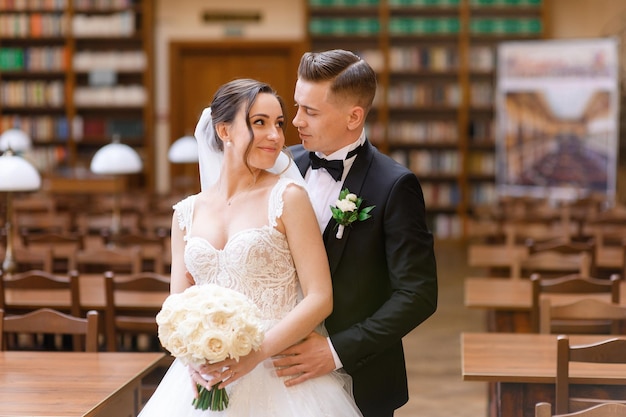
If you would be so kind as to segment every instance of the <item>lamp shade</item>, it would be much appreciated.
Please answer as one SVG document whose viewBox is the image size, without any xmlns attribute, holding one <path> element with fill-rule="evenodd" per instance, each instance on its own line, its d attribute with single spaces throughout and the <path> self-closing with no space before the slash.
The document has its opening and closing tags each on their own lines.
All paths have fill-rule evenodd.
<svg viewBox="0 0 626 417">
<path fill-rule="evenodd" d="M 198 162 L 198 146 L 195 137 L 187 135 L 189 136 L 184 136 L 176 140 L 170 147 L 168 153 L 168 158 L 171 163 L 191 163 Z"/>
<path fill-rule="evenodd" d="M 23 131 L 15 128 L 11 128 L 3 132 L 0 136 L 0 151 L 4 152 L 9 148 L 15 152 L 19 153 L 27 151 L 31 148 L 31 140 L 29 136 Z"/>
<path fill-rule="evenodd" d="M 33 191 L 41 188 L 41 176 L 35 167 L 23 158 L 14 154 L 10 151 L 3 154 L 0 158 L 0 191 L 6 192 L 13 191 Z"/>
<path fill-rule="evenodd" d="M 104 146 L 97 151 L 92 160 L 90 167 L 91 171 L 97 174 L 128 174 L 140 172 L 143 166 L 141 159 L 137 152 L 131 147 L 125 144 L 115 142 Z"/>
</svg>

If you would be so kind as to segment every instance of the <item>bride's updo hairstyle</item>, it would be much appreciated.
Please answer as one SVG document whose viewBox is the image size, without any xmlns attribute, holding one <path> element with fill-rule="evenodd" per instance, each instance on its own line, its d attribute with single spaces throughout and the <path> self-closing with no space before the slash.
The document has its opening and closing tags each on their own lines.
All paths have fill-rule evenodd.
<svg viewBox="0 0 626 417">
<path fill-rule="evenodd" d="M 238 112 L 244 106 L 245 122 L 250 133 L 250 142 L 244 154 L 244 161 L 248 167 L 247 159 L 251 148 L 254 135 L 250 123 L 249 116 L 250 110 L 260 92 L 272 94 L 276 97 L 280 104 L 283 114 L 286 114 L 284 102 L 274 89 L 270 85 L 266 83 L 251 79 L 236 79 L 221 86 L 216 92 L 211 103 L 212 125 L 213 125 L 215 145 L 223 152 L 223 142 L 219 137 L 215 127 L 218 123 L 233 123 Z"/>
</svg>

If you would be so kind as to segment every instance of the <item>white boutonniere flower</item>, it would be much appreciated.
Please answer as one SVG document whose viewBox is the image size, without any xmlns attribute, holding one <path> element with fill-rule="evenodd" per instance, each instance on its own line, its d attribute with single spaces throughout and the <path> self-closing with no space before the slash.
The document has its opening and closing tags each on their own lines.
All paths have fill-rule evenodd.
<svg viewBox="0 0 626 417">
<path fill-rule="evenodd" d="M 371 217 L 370 213 L 376 206 L 369 206 L 361 209 L 361 206 L 363 199 L 352 193 L 346 188 L 340 192 L 339 197 L 334 206 L 330 206 L 333 218 L 337 223 L 337 229 L 336 238 L 341 240 L 345 227 L 350 225 L 355 221 L 363 221 Z"/>
</svg>

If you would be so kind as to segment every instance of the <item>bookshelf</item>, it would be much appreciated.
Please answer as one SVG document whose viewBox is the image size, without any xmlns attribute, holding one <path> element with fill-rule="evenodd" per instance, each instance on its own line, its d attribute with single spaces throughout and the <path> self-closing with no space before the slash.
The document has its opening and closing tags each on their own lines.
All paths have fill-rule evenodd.
<svg viewBox="0 0 626 417">
<path fill-rule="evenodd" d="M 34 148 L 29 156 L 44 175 L 51 177 L 83 178 L 89 175 L 89 164 L 96 151 L 117 135 L 123 143 L 133 146 L 140 154 L 144 162 L 144 172 L 129 180 L 131 185 L 153 189 L 153 83 L 152 66 L 153 44 L 153 0 L 0 0 L 0 131 L 13 127 L 20 127 L 32 137 Z"/>
<path fill-rule="evenodd" d="M 545 13 L 547 0 L 307 0 L 308 38 L 311 50 L 342 48 L 352 50 L 368 61 L 377 72 L 379 86 L 373 109 L 367 123 L 368 138 L 381 150 L 416 172 L 423 187 L 431 227 L 439 238 L 457 238 L 465 235 L 467 221 L 474 206 L 495 202 L 495 164 L 494 101 L 496 49 L 498 43 L 505 40 L 536 39 L 545 36 Z"/>
</svg>

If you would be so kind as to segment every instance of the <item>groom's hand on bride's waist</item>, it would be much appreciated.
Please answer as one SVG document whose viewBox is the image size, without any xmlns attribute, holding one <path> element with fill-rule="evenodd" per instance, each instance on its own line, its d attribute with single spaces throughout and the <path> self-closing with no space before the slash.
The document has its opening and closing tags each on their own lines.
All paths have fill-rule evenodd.
<svg viewBox="0 0 626 417">
<path fill-rule="evenodd" d="M 332 372 L 335 368 L 334 360 L 325 336 L 313 332 L 301 342 L 290 347 L 285 350 L 278 356 L 273 359 L 273 363 L 276 369 L 276 372 L 279 377 L 290 377 L 285 381 L 285 385 L 292 386 L 313 378 Z"/>
</svg>

